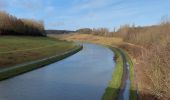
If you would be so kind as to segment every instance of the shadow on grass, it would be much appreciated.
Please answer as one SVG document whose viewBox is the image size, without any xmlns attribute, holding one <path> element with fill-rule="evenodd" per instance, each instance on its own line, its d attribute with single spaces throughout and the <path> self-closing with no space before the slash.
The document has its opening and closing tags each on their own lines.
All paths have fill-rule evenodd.
<svg viewBox="0 0 170 100">
<path fill-rule="evenodd" d="M 117 89 L 108 87 L 107 89 L 106 87 L 106 90 L 102 98 L 102 100 L 161 100 L 163 99 L 159 99 L 157 96 L 151 94 L 145 93 L 139 93 L 141 92 L 138 93 L 134 90 L 130 90 L 130 94 L 126 94 L 129 95 L 129 98 L 123 98 L 123 94 L 122 93 L 122 98 L 121 99 L 119 98 L 118 97 L 120 89 Z"/>
</svg>

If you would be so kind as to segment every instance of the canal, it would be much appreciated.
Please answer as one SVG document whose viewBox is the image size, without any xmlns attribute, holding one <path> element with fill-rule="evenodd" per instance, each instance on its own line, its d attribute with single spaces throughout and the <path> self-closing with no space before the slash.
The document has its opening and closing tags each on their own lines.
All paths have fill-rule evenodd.
<svg viewBox="0 0 170 100">
<path fill-rule="evenodd" d="M 83 50 L 79 52 L 74 55 L 63 60 L 49 65 L 39 69 L 20 75 L 7 80 L 1 81 L 0 84 L 0 100 L 101 100 L 103 94 L 108 84 L 112 77 L 112 73 L 114 69 L 115 64 L 113 60 L 113 56 L 114 56 L 113 52 L 109 49 L 101 45 L 84 43 L 83 46 L 84 46 Z"/>
</svg>

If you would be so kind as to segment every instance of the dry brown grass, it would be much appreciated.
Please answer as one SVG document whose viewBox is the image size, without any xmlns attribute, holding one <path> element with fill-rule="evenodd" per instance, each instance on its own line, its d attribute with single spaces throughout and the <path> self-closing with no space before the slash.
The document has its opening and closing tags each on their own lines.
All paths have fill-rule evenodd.
<svg viewBox="0 0 170 100">
<path fill-rule="evenodd" d="M 143 100 L 152 100 L 156 98 L 162 100 L 169 100 L 170 98 L 170 51 L 170 23 L 165 23 L 158 25 L 149 27 L 139 28 L 130 28 L 126 35 L 127 36 L 122 37 L 124 38 L 124 41 L 129 42 L 142 47 L 146 49 L 143 50 L 142 48 L 141 50 L 136 47 L 132 48 L 129 47 L 131 46 L 124 45 L 123 48 L 129 51 L 137 60 L 137 62 L 136 67 L 138 72 L 137 73 L 138 81 L 140 89 L 141 94 L 140 99 Z M 147 95 L 142 95 L 143 94 L 152 94 L 152 97 L 149 97 L 148 99 Z"/>
<path fill-rule="evenodd" d="M 51 36 L 66 40 L 73 41 L 83 41 L 97 43 L 110 45 L 114 45 L 112 44 L 117 45 L 122 44 L 123 41 L 122 38 L 108 37 L 99 36 L 88 34 L 83 34 L 75 33 L 77 34 L 62 35 L 49 35 Z"/>
</svg>

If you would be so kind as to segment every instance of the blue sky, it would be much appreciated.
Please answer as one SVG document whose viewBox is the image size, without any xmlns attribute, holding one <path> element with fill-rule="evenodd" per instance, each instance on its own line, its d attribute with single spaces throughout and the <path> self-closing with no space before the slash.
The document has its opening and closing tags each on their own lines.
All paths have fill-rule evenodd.
<svg viewBox="0 0 170 100">
<path fill-rule="evenodd" d="M 121 25 L 126 24 L 145 25 L 150 25 L 159 23 L 161 21 L 161 17 L 170 15 L 170 0 L 0 0 L 0 9 L 20 18 L 27 18 L 32 19 L 43 20 L 45 24 L 46 29 L 60 29 L 75 30 L 81 28 L 96 28 L 105 27 L 110 29 L 111 31 L 114 27 L 118 28 Z"/>
</svg>

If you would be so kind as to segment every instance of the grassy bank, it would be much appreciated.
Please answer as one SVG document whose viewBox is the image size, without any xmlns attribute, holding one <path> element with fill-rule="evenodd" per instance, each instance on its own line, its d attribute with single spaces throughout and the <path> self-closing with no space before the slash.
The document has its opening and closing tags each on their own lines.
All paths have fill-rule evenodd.
<svg viewBox="0 0 170 100">
<path fill-rule="evenodd" d="M 1 36 L 0 39 L 0 80 L 6 79 L 31 70 L 42 67 L 45 65 L 61 60 L 77 52 L 82 49 L 82 46 L 75 45 L 74 43 L 66 41 L 58 40 L 54 38 L 46 37 L 38 37 L 20 36 Z"/>
<path fill-rule="evenodd" d="M 0 39 L 0 69 L 2 69 L 17 65 L 19 64 L 28 62 L 33 61 L 44 58 L 49 57 L 51 56 L 60 54 L 69 50 L 73 49 L 76 46 L 71 42 L 63 41 L 52 38 L 46 37 L 29 37 L 21 36 L 23 37 L 11 36 L 1 36 Z"/>
<path fill-rule="evenodd" d="M 42 59 L 28 63 L 23 64 L 19 65 L 9 68 L 4 69 L 0 71 L 0 80 L 3 80 L 17 75 L 33 70 L 44 66 L 52 63 L 63 59 L 74 54 L 79 51 L 84 47 L 81 46 L 77 46 L 71 50 L 64 52 L 61 54 L 57 55 Z"/>
<path fill-rule="evenodd" d="M 120 52 L 122 52 L 125 56 L 129 64 L 129 69 L 130 67 L 129 71 L 130 77 L 130 95 L 129 100 L 137 100 L 137 96 L 136 85 L 134 78 L 134 72 L 133 63 L 129 56 L 127 52 L 119 48 L 110 47 L 110 48 L 115 54 L 115 58 L 116 64 L 115 69 L 113 73 L 111 81 L 109 83 L 108 87 L 106 89 L 102 99 L 105 100 L 116 100 L 118 95 L 119 95 L 120 88 L 122 83 L 123 71 L 123 62 L 124 62 Z"/>
<path fill-rule="evenodd" d="M 110 48 L 115 54 L 115 60 L 116 64 L 112 77 L 111 81 L 110 81 L 108 86 L 105 91 L 104 96 L 103 94 L 102 100 L 116 100 L 116 99 L 118 95 L 122 80 L 123 70 L 123 60 L 120 53 L 116 48 L 110 47 Z"/>
</svg>

